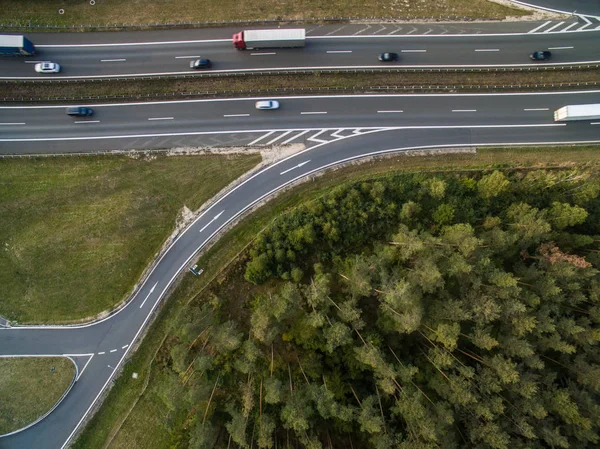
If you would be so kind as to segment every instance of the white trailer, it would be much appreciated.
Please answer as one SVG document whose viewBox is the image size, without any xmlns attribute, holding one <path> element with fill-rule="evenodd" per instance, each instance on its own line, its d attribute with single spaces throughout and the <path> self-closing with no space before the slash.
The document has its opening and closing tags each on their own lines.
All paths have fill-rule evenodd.
<svg viewBox="0 0 600 449">
<path fill-rule="evenodd" d="M 274 30 L 245 30 L 233 35 L 233 40 L 234 48 L 241 50 L 248 49 L 273 48 L 282 48 L 305 47 L 305 29 L 276 29 Z"/>
<path fill-rule="evenodd" d="M 600 119 L 600 104 L 584 104 L 582 105 L 568 105 L 558 109 L 554 113 L 554 120 L 557 121 L 590 120 Z"/>
</svg>

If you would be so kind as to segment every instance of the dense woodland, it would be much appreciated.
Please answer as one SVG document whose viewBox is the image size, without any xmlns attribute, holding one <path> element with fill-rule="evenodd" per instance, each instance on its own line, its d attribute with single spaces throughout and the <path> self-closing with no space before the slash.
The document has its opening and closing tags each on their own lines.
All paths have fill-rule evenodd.
<svg viewBox="0 0 600 449">
<path fill-rule="evenodd" d="M 196 300 L 177 324 L 162 351 L 168 351 L 150 387 L 171 412 L 172 448 L 263 448 L 484 449 L 599 448 L 600 402 L 600 181 L 586 170 L 562 169 L 480 173 L 404 174 L 344 185 L 282 216 L 257 238 L 245 256 Z"/>
</svg>

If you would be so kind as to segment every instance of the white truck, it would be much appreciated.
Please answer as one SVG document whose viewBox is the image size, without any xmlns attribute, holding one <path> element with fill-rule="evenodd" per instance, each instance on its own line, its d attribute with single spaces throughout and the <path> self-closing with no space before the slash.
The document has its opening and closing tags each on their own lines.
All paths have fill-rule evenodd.
<svg viewBox="0 0 600 449">
<path fill-rule="evenodd" d="M 560 121 L 591 120 L 600 119 L 600 104 L 583 104 L 581 105 L 568 105 L 557 109 L 554 113 L 554 121 Z"/>
<path fill-rule="evenodd" d="M 305 29 L 276 29 L 274 30 L 245 30 L 238 33 L 234 34 L 232 39 L 234 47 L 239 50 L 267 48 L 283 48 L 304 47 L 306 39 L 305 36 Z"/>
</svg>

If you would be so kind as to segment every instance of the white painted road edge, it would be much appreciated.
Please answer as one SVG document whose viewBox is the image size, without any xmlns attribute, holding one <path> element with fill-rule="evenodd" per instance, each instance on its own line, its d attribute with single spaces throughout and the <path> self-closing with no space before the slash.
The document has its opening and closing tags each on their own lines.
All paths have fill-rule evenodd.
<svg viewBox="0 0 600 449">
<path fill-rule="evenodd" d="M 587 95 L 591 93 L 600 93 L 600 89 L 595 90 L 565 91 L 529 92 L 467 93 L 445 93 L 401 94 L 359 94 L 337 95 L 317 95 L 274 97 L 244 97 L 213 99 L 198 99 L 148 102 L 112 103 L 94 104 L 94 108 L 105 107 L 144 106 L 150 106 L 164 104 L 176 104 L 195 103 L 218 102 L 255 101 L 259 100 L 272 99 L 284 100 L 325 99 L 368 98 L 403 98 L 426 97 L 482 97 L 486 96 L 490 97 L 503 96 L 538 96 L 575 95 L 580 94 Z M 20 106 L 6 106 L 0 105 L 0 109 L 63 109 L 72 105 L 42 105 Z"/>
<path fill-rule="evenodd" d="M 517 64 L 497 64 L 445 65 L 404 65 L 392 66 L 397 68 L 416 69 L 447 69 L 470 68 L 508 68 L 537 67 L 542 66 L 547 67 L 572 66 L 596 64 L 600 64 L 600 60 L 592 60 L 590 61 L 578 61 L 559 63 L 539 63 Z M 244 69 L 213 70 L 210 73 L 216 74 L 221 73 L 225 74 L 230 73 L 252 73 L 256 72 L 295 71 L 299 72 L 317 70 L 352 70 L 371 69 L 389 70 L 390 66 L 378 65 L 351 65 L 349 66 L 303 66 L 281 67 L 248 68 Z M 123 74 L 99 75 L 61 76 L 31 76 L 21 77 L 9 76 L 0 77 L 1 80 L 50 80 L 73 79 L 95 79 L 128 78 L 148 76 L 166 76 L 195 74 L 201 76 L 195 71 L 174 71 L 170 72 L 135 73 Z"/>
</svg>

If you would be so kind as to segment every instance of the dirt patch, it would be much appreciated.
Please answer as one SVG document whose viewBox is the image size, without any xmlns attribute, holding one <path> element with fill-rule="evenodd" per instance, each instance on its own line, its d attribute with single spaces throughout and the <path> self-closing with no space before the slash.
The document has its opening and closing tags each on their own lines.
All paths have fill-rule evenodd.
<svg viewBox="0 0 600 449">
<path fill-rule="evenodd" d="M 530 12 L 530 15 L 507 16 L 503 21 L 505 22 L 510 21 L 531 21 L 554 20 L 563 20 L 570 17 L 572 15 L 555 13 L 515 3 L 509 0 L 487 0 L 491 2 L 499 4 L 506 7 Z"/>
</svg>

